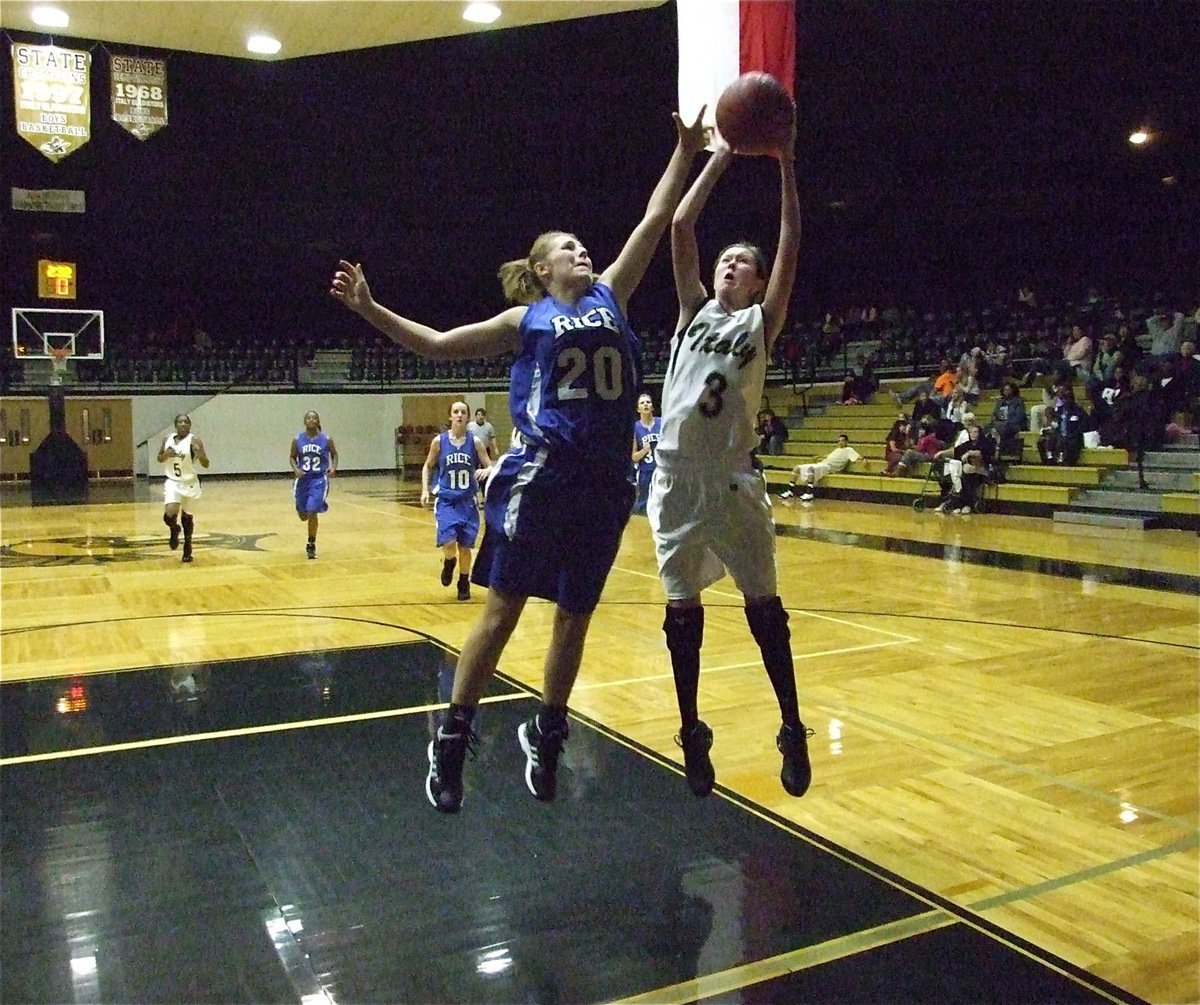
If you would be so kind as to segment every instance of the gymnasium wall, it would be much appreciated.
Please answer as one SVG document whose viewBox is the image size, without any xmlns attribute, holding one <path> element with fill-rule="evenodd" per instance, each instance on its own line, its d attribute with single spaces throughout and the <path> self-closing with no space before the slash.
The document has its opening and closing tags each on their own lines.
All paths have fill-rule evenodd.
<svg viewBox="0 0 1200 1005">
<path fill-rule="evenodd" d="M 67 394 L 67 431 L 88 454 L 91 477 L 161 476 L 161 466 L 155 458 L 164 437 L 172 431 L 175 414 L 190 414 L 194 432 L 202 438 L 212 463 L 205 475 L 288 474 L 290 442 L 303 427 L 303 413 L 314 408 L 321 414 L 323 428 L 335 439 L 343 471 L 394 470 L 398 463 L 418 466 L 425 458 L 430 434 L 397 451 L 397 426 L 443 427 L 454 400 L 465 400 L 472 411 L 483 406 L 495 426 L 500 447 L 506 448 L 511 430 L 506 392 L 466 394 L 378 394 L 244 393 L 209 396 L 174 394 L 109 397 Z M 5 436 L 0 444 L 0 480 L 28 480 L 30 456 L 49 432 L 49 408 L 45 396 L 0 397 L 0 425 Z M 104 428 L 107 438 L 96 435 Z"/>
<path fill-rule="evenodd" d="M 290 442 L 303 428 L 303 414 L 312 408 L 320 413 L 323 429 L 334 439 L 339 453 L 339 466 L 346 471 L 394 470 L 398 462 L 395 432 L 399 425 L 443 425 L 454 400 L 465 400 L 471 409 L 486 407 L 501 444 L 506 444 L 510 426 L 506 393 L 441 394 L 283 393 L 217 395 L 199 403 L 185 401 L 179 396 L 140 396 L 133 398 L 136 452 L 135 471 L 140 475 L 159 476 L 161 468 L 155 457 L 164 437 L 173 431 L 174 415 L 183 410 L 191 415 L 193 432 L 202 438 L 211 461 L 207 475 L 230 475 L 287 473 Z M 402 459 L 405 464 L 422 463 L 426 445 L 416 449 L 409 445 Z"/>
</svg>

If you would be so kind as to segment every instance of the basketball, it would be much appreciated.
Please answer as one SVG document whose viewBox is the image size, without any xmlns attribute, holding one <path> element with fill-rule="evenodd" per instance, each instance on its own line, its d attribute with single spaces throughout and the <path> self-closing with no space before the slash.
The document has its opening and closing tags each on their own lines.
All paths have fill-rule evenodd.
<svg viewBox="0 0 1200 1005">
<path fill-rule="evenodd" d="M 748 155 L 774 154 L 788 141 L 795 114 L 793 101 L 781 83 L 772 75 L 759 71 L 753 71 L 742 75 L 728 85 L 719 97 L 716 108 L 716 123 L 720 134 L 736 153 Z"/>
</svg>

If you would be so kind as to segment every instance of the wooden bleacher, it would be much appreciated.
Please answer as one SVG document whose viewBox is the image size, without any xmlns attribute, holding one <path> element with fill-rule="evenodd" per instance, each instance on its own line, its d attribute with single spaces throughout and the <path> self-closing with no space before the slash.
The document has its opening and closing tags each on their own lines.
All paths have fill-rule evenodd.
<svg viewBox="0 0 1200 1005">
<path fill-rule="evenodd" d="M 792 467 L 818 461 L 836 446 L 839 433 L 847 433 L 851 444 L 864 458 L 841 473 L 828 475 L 820 482 L 819 493 L 833 496 L 884 502 L 909 502 L 921 493 L 936 494 L 936 486 L 926 484 L 927 464 L 921 464 L 900 478 L 884 474 L 884 440 L 900 409 L 888 396 L 916 381 L 891 381 L 867 403 L 860 405 L 840 404 L 840 385 L 810 389 L 807 404 L 821 413 L 805 415 L 791 430 L 783 454 L 760 457 L 768 484 L 781 488 L 787 485 Z M 1050 515 L 1054 509 L 1070 505 L 1073 496 L 1084 489 L 1102 485 L 1107 470 L 1127 466 L 1131 459 L 1124 449 L 1084 448 L 1077 466 L 1042 465 L 1036 451 L 1037 432 L 1022 433 L 1022 458 L 1005 464 L 1005 482 L 984 488 L 985 506 L 991 510 Z M 1182 492 L 1164 494 L 1164 511 L 1191 514 L 1200 513 L 1200 493 Z M 972 409 L 984 426 L 990 420 L 999 391 L 988 391 Z M 1041 388 L 1022 389 L 1027 408 L 1042 401 Z M 777 414 L 787 414 L 774 391 L 767 396 Z"/>
</svg>

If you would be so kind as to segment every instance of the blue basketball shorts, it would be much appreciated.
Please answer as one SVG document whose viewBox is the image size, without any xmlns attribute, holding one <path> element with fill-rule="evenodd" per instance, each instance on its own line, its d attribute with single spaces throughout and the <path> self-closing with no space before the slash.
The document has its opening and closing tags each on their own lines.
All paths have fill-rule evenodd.
<svg viewBox="0 0 1200 1005">
<path fill-rule="evenodd" d="M 572 613 L 590 613 L 597 606 L 631 511 L 635 489 L 628 480 L 628 468 L 623 464 L 606 470 L 583 459 L 560 460 L 544 447 L 521 446 L 507 452 L 494 467 L 487 484 L 485 503 L 485 535 L 471 575 L 476 584 L 518 596 L 543 598 Z"/>
<path fill-rule="evenodd" d="M 480 523 L 474 488 L 469 494 L 455 499 L 443 499 L 439 497 L 435 500 L 436 536 L 436 544 L 440 547 L 448 543 L 455 543 L 464 548 L 475 548 Z"/>
<path fill-rule="evenodd" d="M 328 508 L 327 500 L 329 488 L 328 478 L 323 476 L 299 476 L 295 481 L 294 491 L 296 510 L 301 517 L 305 517 L 311 514 L 327 512 Z"/>
</svg>

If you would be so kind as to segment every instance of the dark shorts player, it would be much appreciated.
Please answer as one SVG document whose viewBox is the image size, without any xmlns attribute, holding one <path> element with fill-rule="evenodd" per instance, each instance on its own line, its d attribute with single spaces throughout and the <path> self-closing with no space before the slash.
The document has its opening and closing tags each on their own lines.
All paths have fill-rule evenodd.
<svg viewBox="0 0 1200 1005">
<path fill-rule="evenodd" d="M 634 410 L 640 346 L 625 316 L 625 305 L 643 277 L 685 185 L 691 162 L 707 141 L 700 119 L 688 127 L 675 115 L 679 142 L 638 223 L 614 262 L 597 276 L 585 245 L 573 234 L 557 230 L 540 235 L 525 258 L 506 263 L 499 273 L 510 308 L 488 320 L 441 332 L 401 316 L 374 302 L 360 266 L 342 260 L 333 278 L 331 294 L 405 348 L 441 358 L 466 358 L 514 353 L 508 402 L 517 440 L 486 486 L 486 528 L 473 579 L 489 587 L 485 610 L 462 647 L 450 703 L 428 748 L 427 798 L 441 812 L 458 812 L 463 802 L 463 764 L 475 740 L 472 724 L 481 698 L 530 596 L 546 597 L 556 604 L 539 710 L 518 728 L 518 740 L 525 755 L 525 782 L 534 797 L 545 802 L 556 798 L 558 760 L 568 734 L 567 705 L 581 661 L 588 628 L 629 512 L 630 416 Z"/>
</svg>

